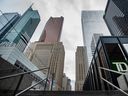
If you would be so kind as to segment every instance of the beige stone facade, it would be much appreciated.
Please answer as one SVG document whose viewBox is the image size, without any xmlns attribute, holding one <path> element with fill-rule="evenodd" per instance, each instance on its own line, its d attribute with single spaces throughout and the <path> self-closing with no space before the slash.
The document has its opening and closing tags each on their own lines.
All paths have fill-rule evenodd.
<svg viewBox="0 0 128 96">
<path fill-rule="evenodd" d="M 27 49 L 26 54 L 26 55 L 33 63 L 34 64 L 39 68 L 48 67 L 50 66 L 50 70 L 49 73 L 50 73 L 49 78 L 51 81 L 51 77 L 53 73 L 54 75 L 54 85 L 53 90 L 62 90 L 62 83 L 63 75 L 64 63 L 65 53 L 63 44 L 60 42 L 52 43 L 48 42 L 50 43 L 39 42 L 35 42 L 29 45 L 31 46 Z M 46 70 L 41 71 L 46 74 L 48 73 L 48 72 L 47 68 Z"/>
<path fill-rule="evenodd" d="M 85 77 L 87 72 L 87 55 L 85 55 L 85 47 L 79 47 L 81 46 L 77 47 L 76 56 L 76 76 L 75 89 L 77 91 L 82 91 L 84 82 L 85 81 Z"/>
</svg>

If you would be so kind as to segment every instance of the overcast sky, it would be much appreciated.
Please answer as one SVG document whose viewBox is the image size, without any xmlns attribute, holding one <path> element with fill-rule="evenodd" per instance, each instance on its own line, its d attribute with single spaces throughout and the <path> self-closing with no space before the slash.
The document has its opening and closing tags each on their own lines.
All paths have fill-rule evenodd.
<svg viewBox="0 0 128 96">
<path fill-rule="evenodd" d="M 79 46 L 83 46 L 82 28 L 81 25 L 81 11 L 84 10 L 104 10 L 106 5 L 107 0 L 0 0 L 0 10 L 4 12 L 17 12 L 21 14 L 33 3 L 34 3 L 33 8 L 39 11 L 40 17 L 41 17 L 41 21 L 34 34 L 31 40 L 31 42 L 36 41 L 40 38 L 39 37 L 41 34 L 45 24 L 49 18 L 51 16 L 55 17 L 55 16 L 59 17 L 62 16 L 64 17 L 64 21 L 62 33 L 61 38 L 61 42 L 63 42 L 65 49 L 65 66 L 64 71 L 69 78 L 71 79 L 73 84 L 75 84 L 74 83 L 75 79 L 75 55 L 76 47 Z M 73 85 L 73 89 L 74 87 L 74 85 Z"/>
</svg>

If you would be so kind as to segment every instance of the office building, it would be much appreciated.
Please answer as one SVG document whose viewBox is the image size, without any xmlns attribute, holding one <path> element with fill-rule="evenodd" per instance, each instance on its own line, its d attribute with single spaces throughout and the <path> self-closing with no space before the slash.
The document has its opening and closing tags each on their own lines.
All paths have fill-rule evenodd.
<svg viewBox="0 0 128 96">
<path fill-rule="evenodd" d="M 50 17 L 45 26 L 41 36 L 39 40 L 41 42 L 59 42 L 61 34 L 63 23 L 64 18 L 62 16 L 60 17 Z"/>
<path fill-rule="evenodd" d="M 40 18 L 39 14 L 37 10 L 33 10 L 31 7 L 26 10 L 28 11 L 25 11 L 25 12 L 13 26 L 11 26 L 10 30 L 3 36 L 1 40 L 2 40 L 2 44 L 0 45 L 4 46 L 2 45 L 8 46 L 12 46 L 12 45 L 17 47 L 19 50 L 23 52 L 28 43 L 34 32 L 40 20 Z"/>
<path fill-rule="evenodd" d="M 49 80 L 51 84 L 52 78 L 54 78 L 53 90 L 62 90 L 62 83 L 63 75 L 64 63 L 64 59 L 65 55 L 64 48 L 63 44 L 61 42 L 57 42 L 53 43 L 52 41 L 52 43 L 48 42 L 49 43 L 43 42 L 35 42 L 31 44 L 30 45 L 30 46 L 26 52 L 26 55 L 30 60 L 34 64 L 39 68 L 48 67 L 50 67 L 49 76 Z M 43 73 L 46 74 L 48 73 L 48 70 L 42 70 Z"/>
<path fill-rule="evenodd" d="M 20 16 L 18 13 L 3 13 L 0 17 L 0 42 L 1 44 L 2 40 L 1 41 L 2 37 L 4 37 L 4 36 L 12 27 L 15 23 L 19 20 Z"/>
<path fill-rule="evenodd" d="M 103 19 L 103 17 L 104 11 L 98 10 L 93 11 L 92 9 L 92 11 L 86 10 L 88 11 L 84 10 L 86 11 L 82 11 L 82 15 L 81 19 L 82 25 L 82 30 L 83 36 L 84 46 L 88 47 L 87 48 L 88 63 L 89 65 L 91 62 L 92 58 L 91 47 L 90 49 L 91 43 L 91 39 L 94 33 L 103 33 L 105 35 L 110 35 L 106 25 Z"/>
<path fill-rule="evenodd" d="M 121 36 L 128 35 L 128 26 L 127 28 L 128 24 L 128 6 L 127 8 L 128 4 L 128 1 L 126 0 L 108 0 L 108 1 L 105 11 L 104 19 L 106 23 L 106 26 L 107 24 L 109 30 L 110 30 L 111 35 L 116 36 Z"/>
<path fill-rule="evenodd" d="M 83 86 L 84 82 L 87 72 L 88 65 L 86 64 L 88 64 L 87 59 L 87 55 L 85 55 L 85 53 L 86 47 L 80 46 L 77 47 L 76 56 L 76 78 L 75 87 L 75 91 L 82 91 L 83 90 Z"/>
<path fill-rule="evenodd" d="M 120 88 L 122 88 L 122 85 L 128 85 L 127 84 L 127 79 L 126 79 L 122 80 L 121 74 L 118 74 L 113 72 L 107 71 L 109 70 L 102 69 L 100 68 L 105 68 L 120 72 L 127 72 L 128 68 L 128 63 L 127 65 L 128 57 L 128 51 L 127 47 L 128 43 L 128 38 L 123 36 L 124 37 L 108 36 L 103 36 L 105 37 L 100 37 L 100 41 L 99 39 L 96 49 L 94 53 L 94 55 L 89 68 L 88 74 L 87 74 L 83 88 L 83 90 L 114 90 L 115 88 L 111 86 L 111 85 L 104 81 L 104 79 L 111 83 Z M 120 82 L 123 81 L 125 80 L 125 82 Z M 125 78 L 127 78 L 126 76 Z M 123 86 L 124 87 L 126 86 Z"/>
<path fill-rule="evenodd" d="M 98 33 L 94 33 L 92 37 L 91 45 L 91 49 L 92 55 L 93 57 L 95 49 L 100 36 L 103 36 L 103 34 Z"/>
<path fill-rule="evenodd" d="M 63 76 L 62 88 L 64 88 L 61 90 L 66 91 L 71 91 L 71 81 L 64 73 Z"/>
</svg>

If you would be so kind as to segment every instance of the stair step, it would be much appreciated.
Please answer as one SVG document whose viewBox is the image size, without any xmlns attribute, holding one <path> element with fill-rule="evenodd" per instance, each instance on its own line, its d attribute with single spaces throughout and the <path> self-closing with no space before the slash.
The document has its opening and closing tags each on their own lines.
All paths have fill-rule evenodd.
<svg viewBox="0 0 128 96">
<path fill-rule="evenodd" d="M 119 91 L 114 90 L 112 91 L 28 91 L 20 95 L 21 96 L 128 96 L 124 94 Z M 3 90 L 5 91 L 0 91 L 0 96 L 12 96 L 14 92 L 15 91 L 7 91 Z"/>
</svg>

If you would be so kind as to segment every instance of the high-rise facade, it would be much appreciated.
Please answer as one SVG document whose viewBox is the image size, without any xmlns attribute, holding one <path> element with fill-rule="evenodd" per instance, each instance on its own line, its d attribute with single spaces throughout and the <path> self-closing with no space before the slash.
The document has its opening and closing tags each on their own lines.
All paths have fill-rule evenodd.
<svg viewBox="0 0 128 96">
<path fill-rule="evenodd" d="M 14 44 L 19 50 L 23 52 L 28 43 L 34 32 L 40 20 L 40 18 L 39 14 L 37 10 L 34 10 L 30 7 L 19 19 L 15 24 L 11 26 L 10 30 L 3 36 L 1 40 L 2 40 L 2 43 L 6 43 L 4 44 L 9 45 Z M 5 15 L 6 19 L 8 16 L 6 17 Z"/>
<path fill-rule="evenodd" d="M 95 49 L 100 36 L 103 36 L 103 34 L 98 33 L 94 33 L 92 37 L 91 45 L 91 49 L 92 55 L 93 57 Z"/>
<path fill-rule="evenodd" d="M 128 35 L 128 26 L 127 28 L 128 24 L 128 6 L 127 8 L 128 4 L 128 1 L 126 0 L 108 0 L 107 6 L 105 12 L 104 19 L 110 31 L 111 35 L 116 36 L 121 36 Z"/>
<path fill-rule="evenodd" d="M 87 72 L 87 65 L 88 61 L 87 63 L 87 57 L 86 56 L 88 55 L 85 55 L 85 49 L 87 48 L 80 46 L 77 47 L 76 56 L 76 76 L 75 89 L 77 91 L 82 91 L 83 90 L 83 86 Z"/>
<path fill-rule="evenodd" d="M 3 13 L 0 17 L 0 44 L 2 42 L 1 38 L 4 37 L 4 36 L 12 27 L 17 21 L 18 19 L 19 21 L 20 15 L 17 13 Z"/>
<path fill-rule="evenodd" d="M 107 26 L 106 26 L 104 21 L 103 18 L 104 11 L 98 11 L 100 10 L 96 11 L 96 10 L 94 11 L 82 11 L 82 15 L 81 19 L 82 25 L 82 30 L 83 36 L 84 46 L 88 47 L 87 48 L 88 62 L 89 65 L 90 63 L 92 58 L 91 47 L 90 49 L 91 43 L 91 39 L 89 38 L 92 38 L 93 34 L 96 33 L 103 33 L 105 35 L 109 35 L 109 30 L 108 32 Z"/>
<path fill-rule="evenodd" d="M 52 43 L 48 42 L 49 43 L 43 42 L 34 42 L 31 47 L 31 45 L 30 44 L 31 49 L 28 49 L 26 53 L 27 56 L 33 63 L 34 64 L 39 68 L 48 67 L 50 67 L 49 76 L 50 83 L 53 81 L 50 79 L 54 78 L 53 90 L 62 90 L 63 73 L 64 65 L 64 59 L 65 55 L 64 48 L 63 44 L 61 42 L 57 42 L 53 43 L 52 41 Z M 42 72 L 45 74 L 49 73 L 48 72 L 48 70 L 43 70 Z"/>
<path fill-rule="evenodd" d="M 60 17 L 50 17 L 45 26 L 41 36 L 39 40 L 41 42 L 59 42 L 61 34 L 63 23 L 64 18 L 62 16 Z"/>
</svg>

